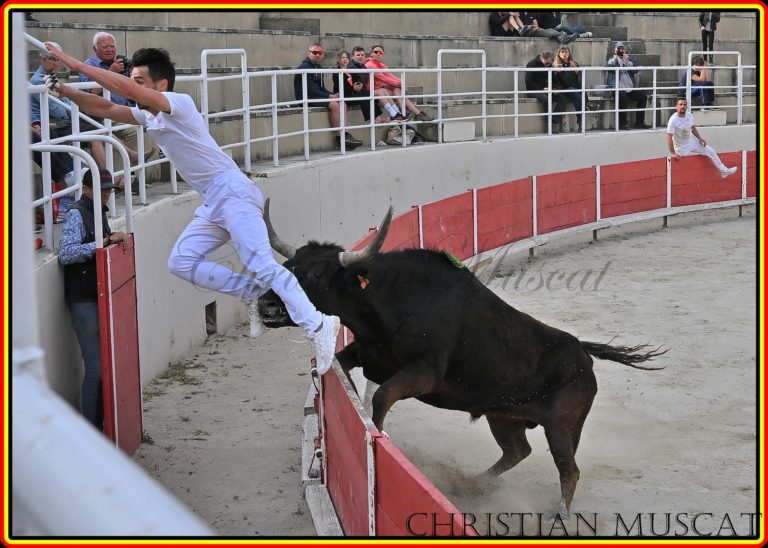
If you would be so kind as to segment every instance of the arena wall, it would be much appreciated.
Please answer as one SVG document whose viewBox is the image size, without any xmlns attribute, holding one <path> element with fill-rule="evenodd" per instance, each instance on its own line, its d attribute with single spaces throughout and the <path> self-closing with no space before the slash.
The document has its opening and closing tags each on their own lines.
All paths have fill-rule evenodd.
<svg viewBox="0 0 768 548">
<path fill-rule="evenodd" d="M 412 205 L 427 203 L 463 193 L 470 188 L 483 188 L 531 176 L 610 164 L 648 160 L 667 156 L 664 133 L 645 131 L 490 140 L 486 142 L 455 143 L 373 152 L 357 152 L 345 157 L 333 156 L 266 170 L 256 182 L 272 200 L 271 211 L 274 225 L 285 241 L 298 245 L 310 239 L 334 241 L 350 246 L 368 227 L 377 226 L 390 203 L 398 214 L 407 211 Z M 182 358 L 206 338 L 204 307 L 215 301 L 219 332 L 246 318 L 245 307 L 232 297 L 204 292 L 168 274 L 166 263 L 168 252 L 200 201 L 194 192 L 166 199 L 135 210 L 136 259 L 141 372 L 143 386 L 166 368 L 169 362 Z M 41 331 L 51 385 L 74 405 L 79 392 L 80 366 L 79 352 L 64 303 L 62 273 L 55 257 L 38 266 Z M 718 151 L 755 150 L 755 126 L 705 127 L 701 132 Z M 231 247 L 226 246 L 216 256 L 233 262 L 235 269 L 240 268 Z"/>
</svg>

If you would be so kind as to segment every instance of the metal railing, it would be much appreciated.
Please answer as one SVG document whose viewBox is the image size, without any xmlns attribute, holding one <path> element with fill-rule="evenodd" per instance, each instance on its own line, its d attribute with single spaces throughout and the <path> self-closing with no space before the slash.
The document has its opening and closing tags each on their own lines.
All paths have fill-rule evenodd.
<svg viewBox="0 0 768 548">
<path fill-rule="evenodd" d="M 442 142 L 444 124 L 456 122 L 475 122 L 481 125 L 480 139 L 488 139 L 488 123 L 497 122 L 495 135 L 521 137 L 521 124 L 533 124 L 543 120 L 542 133 L 553 134 L 553 106 L 559 94 L 580 93 L 582 109 L 561 114 L 577 116 L 582 134 L 588 130 L 587 120 L 597 120 L 600 125 L 608 125 L 612 114 L 612 131 L 620 130 L 618 108 L 620 89 L 616 86 L 608 89 L 603 83 L 607 72 L 613 71 L 618 75 L 620 68 L 585 66 L 577 68 L 560 68 L 488 67 L 484 50 L 443 49 L 437 52 L 437 67 L 386 69 L 344 69 L 350 73 L 369 73 L 373 82 L 381 72 L 392 72 L 402 79 L 402 94 L 389 97 L 397 102 L 404 113 L 405 97 L 436 111 L 438 142 Z M 326 105 L 327 99 L 294 99 L 293 80 L 297 74 L 301 79 L 303 97 L 307 97 L 307 74 L 340 75 L 341 69 L 247 70 L 247 52 L 243 49 L 214 49 L 201 51 L 201 74 L 176 76 L 177 86 L 198 85 L 200 111 L 207 123 L 239 123 L 237 139 L 219 143 L 222 149 L 241 156 L 244 170 L 251 171 L 255 147 L 264 145 L 268 152 L 256 154 L 279 167 L 281 158 L 297 153 L 295 148 L 287 154 L 281 154 L 281 143 L 299 137 L 304 160 L 312 158 L 312 135 L 361 129 L 368 131 L 369 149 L 373 151 L 379 147 L 381 131 L 400 125 L 389 121 L 377 122 L 374 118 L 362 124 L 351 123 L 348 109 L 340 109 L 340 127 L 331 127 L 327 120 L 313 124 L 311 113 L 326 112 L 312 109 Z M 644 83 L 636 88 L 646 91 L 649 97 L 648 106 L 621 110 L 629 114 L 644 110 L 652 115 L 651 126 L 657 128 L 659 116 L 674 113 L 674 100 L 681 91 L 676 75 L 690 70 L 690 62 L 686 66 L 634 67 Z M 755 65 L 742 65 L 739 52 L 713 52 L 720 55 L 737 55 L 735 66 L 716 66 L 710 67 L 721 74 L 719 81 L 729 80 L 728 72 L 733 72 L 736 83 L 713 86 L 717 93 L 736 96 L 736 104 L 719 106 L 726 112 L 734 111 L 738 125 L 743 123 L 745 109 L 757 107 L 756 83 L 745 84 L 745 72 L 752 74 L 752 83 L 757 79 Z M 146 168 L 166 162 L 170 164 L 171 193 L 178 193 L 177 172 L 167 158 L 144 162 L 144 136 L 140 127 L 137 131 L 138 163 L 113 174 L 122 174 L 127 182 L 136 173 L 140 203 L 146 204 Z M 539 92 L 546 95 L 546 107 L 523 107 L 533 102 L 523 84 L 526 73 L 546 72 L 550 89 Z M 81 134 L 111 136 L 113 132 L 131 126 L 113 125 L 107 120 L 102 124 L 81 114 L 75 104 L 63 106 L 71 111 L 73 134 L 79 134 L 79 117 L 83 118 L 98 128 Z M 47 132 L 49 99 L 44 86 L 28 86 L 28 93 L 40 93 L 43 144 L 62 144 L 66 141 L 79 141 L 70 137 L 51 140 Z M 581 89 L 553 90 L 555 71 L 576 72 L 581 73 Z M 220 55 L 235 55 L 240 64 L 230 71 L 214 74 L 208 67 L 209 58 Z M 219 108 L 212 107 L 212 83 L 239 82 L 239 91 L 221 99 Z M 270 117 L 269 130 L 256 137 L 251 135 L 251 123 L 261 117 Z M 468 66 L 446 66 L 445 58 L 464 59 L 479 56 L 481 63 Z M 301 115 L 300 127 L 281 128 L 280 120 L 292 113 Z M 406 93 L 407 81 L 415 81 L 436 92 Z M 675 83 L 663 85 L 662 72 L 676 72 Z M 69 84 L 80 89 L 101 87 L 93 82 Z M 374 102 L 380 100 L 369 87 L 367 99 L 373 112 Z M 449 78 L 465 80 L 448 91 Z M 340 139 L 340 154 L 347 154 L 345 139 Z M 343 86 L 340 86 L 338 101 L 345 103 Z M 512 131 L 504 130 L 506 120 L 513 120 Z M 112 154 L 107 151 L 108 170 L 112 168 Z M 417 129 L 426 122 L 412 121 L 410 125 Z M 599 104 L 596 110 L 588 109 L 589 101 Z M 496 78 L 495 89 L 489 89 L 490 78 Z M 229 96 L 238 98 L 236 106 L 229 104 Z M 474 106 L 479 106 L 479 115 L 468 112 Z M 49 179 L 50 171 L 43 168 L 44 179 Z M 40 47 L 40 42 L 28 36 L 29 41 Z M 409 146 L 406 139 L 402 139 L 401 147 Z M 753 96 L 755 100 L 747 101 L 745 95 Z M 491 113 L 491 106 L 495 106 L 497 112 Z M 44 163 L 51 160 L 44 154 Z"/>
</svg>

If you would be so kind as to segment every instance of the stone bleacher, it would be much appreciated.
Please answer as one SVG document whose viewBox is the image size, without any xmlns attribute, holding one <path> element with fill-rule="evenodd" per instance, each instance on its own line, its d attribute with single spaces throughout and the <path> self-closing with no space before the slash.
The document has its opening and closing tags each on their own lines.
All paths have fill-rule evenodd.
<svg viewBox="0 0 768 548">
<path fill-rule="evenodd" d="M 446 11 L 436 12 L 395 10 L 371 12 L 305 11 L 226 11 L 154 12 L 86 11 L 82 12 L 36 11 L 32 13 L 39 23 L 29 23 L 27 31 L 38 39 L 59 41 L 68 52 L 84 59 L 91 55 L 91 40 L 95 31 L 106 30 L 116 36 L 119 53 L 129 54 L 140 47 L 161 46 L 169 49 L 181 75 L 200 72 L 200 50 L 207 48 L 243 48 L 247 51 L 249 70 L 294 68 L 302 60 L 310 43 L 320 40 L 327 50 L 325 66 L 334 67 L 336 51 L 360 45 L 368 49 L 375 43 L 383 44 L 387 52 L 385 62 L 391 67 L 415 68 L 436 66 L 439 48 L 484 49 L 489 67 L 523 66 L 541 50 L 556 50 L 556 43 L 540 38 L 497 38 L 488 36 L 488 12 Z M 625 41 L 642 66 L 683 65 L 689 51 L 701 49 L 698 12 L 563 12 L 566 24 L 583 24 L 596 35 L 592 38 L 578 40 L 570 45 L 575 59 L 585 66 L 601 66 L 610 55 L 616 40 Z M 756 64 L 757 19 L 754 12 L 723 12 L 716 36 L 716 49 L 741 51 L 743 64 Z M 209 97 L 210 110 L 216 112 L 239 107 L 239 83 L 230 81 L 212 84 Z M 210 124 L 214 135 L 224 143 L 238 141 L 240 118 L 234 115 Z M 413 73 L 407 75 L 407 91 L 412 95 L 436 92 L 435 74 Z M 479 89 L 476 74 L 448 75 L 443 82 L 445 91 Z M 301 110 L 285 107 L 279 111 L 280 132 L 301 129 Z M 251 104 L 263 104 L 271 102 L 269 79 L 251 79 Z M 445 118 L 481 113 L 477 100 L 460 101 L 453 101 L 444 114 Z M 213 74 L 236 71 L 237 56 L 213 56 L 208 67 Z M 513 89 L 509 73 L 489 73 L 488 91 L 504 92 Z M 492 95 L 488 113 L 514 114 L 514 103 L 505 95 Z M 271 131 L 271 112 L 254 114 L 251 130 L 254 137 Z M 545 121 L 542 117 L 520 118 L 519 134 L 542 133 Z M 489 120 L 488 131 L 491 135 L 510 134 L 514 124 L 513 118 Z M 301 154 L 302 137 L 280 139 L 280 155 Z M 293 100 L 293 76 L 278 77 L 278 100 Z M 588 129 L 612 128 L 612 113 L 588 115 Z M 311 135 L 310 146 L 315 150 L 332 150 L 332 132 Z M 312 128 L 327 127 L 326 109 L 316 107 L 309 109 Z M 716 71 L 715 85 L 734 85 L 735 71 Z M 271 156 L 271 143 L 253 147 L 253 160 L 264 160 Z M 661 71 L 659 85 L 677 85 L 678 70 Z M 541 108 L 534 100 L 519 100 L 520 113 L 541 113 Z M 200 99 L 197 84 L 179 82 L 177 89 Z M 476 57 L 447 57 L 448 62 L 463 66 L 478 62 Z M 718 94 L 718 105 L 735 104 L 735 93 Z M 676 94 L 661 93 L 658 107 L 670 107 Z M 359 109 L 350 110 L 350 124 L 363 124 Z M 434 99 L 418 100 L 427 110 L 434 113 Z M 368 130 L 355 130 L 355 134 L 368 143 Z M 746 112 L 745 121 L 755 121 L 755 108 Z M 656 124 L 666 123 L 668 113 L 660 112 Z M 745 75 L 745 83 L 754 83 L 755 73 Z M 36 67 L 36 55 L 30 55 L 30 71 Z M 735 112 L 728 109 L 728 123 L 735 122 Z M 603 108 L 611 108 L 612 101 L 602 100 Z M 731 59 L 722 59 L 723 65 L 735 62 Z M 602 82 L 588 80 L 588 87 Z M 379 139 L 386 129 L 381 128 L 376 135 Z M 330 75 L 325 79 L 330 89 Z"/>
</svg>

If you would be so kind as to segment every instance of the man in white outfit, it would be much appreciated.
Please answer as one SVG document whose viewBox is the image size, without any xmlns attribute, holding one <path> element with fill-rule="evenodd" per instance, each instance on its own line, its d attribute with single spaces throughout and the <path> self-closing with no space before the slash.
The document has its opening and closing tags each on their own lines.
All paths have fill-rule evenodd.
<svg viewBox="0 0 768 548">
<path fill-rule="evenodd" d="M 329 371 L 333 360 L 340 318 L 321 314 L 308 299 L 293 274 L 274 261 L 263 216 L 264 199 L 256 185 L 242 173 L 232 159 L 222 151 L 210 134 L 192 99 L 186 94 L 174 93 L 175 69 L 166 50 L 152 48 L 136 50 L 132 58 L 133 69 L 130 78 L 86 64 L 60 51 L 55 54 L 70 69 L 86 76 L 111 91 L 136 102 L 136 107 L 118 105 L 97 95 L 85 93 L 60 83 L 50 76 L 47 83 L 50 91 L 69 98 L 90 114 L 123 123 L 139 124 L 145 127 L 188 184 L 202 195 L 203 203 L 195 212 L 195 216 L 179 237 L 168 260 L 169 269 L 174 274 L 202 288 L 218 291 L 251 302 L 271 288 L 280 296 L 294 322 L 305 330 L 316 354 L 318 374 Z M 220 264 L 206 260 L 206 256 L 230 240 L 251 275 L 239 274 Z"/>
<path fill-rule="evenodd" d="M 720 159 L 717 153 L 701 136 L 696 128 L 692 114 L 687 110 L 688 104 L 686 99 L 680 98 L 676 103 L 676 113 L 671 116 L 668 123 L 666 138 L 669 151 L 673 158 L 678 159 L 693 154 L 706 155 L 718 170 L 724 179 L 737 171 L 737 167 L 726 167 Z"/>
</svg>

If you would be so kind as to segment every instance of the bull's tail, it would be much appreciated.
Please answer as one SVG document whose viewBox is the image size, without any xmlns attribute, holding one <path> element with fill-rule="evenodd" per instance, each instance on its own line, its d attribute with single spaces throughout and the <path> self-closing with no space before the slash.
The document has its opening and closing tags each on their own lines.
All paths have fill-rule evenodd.
<svg viewBox="0 0 768 548">
<path fill-rule="evenodd" d="M 664 366 L 657 367 L 649 366 L 642 366 L 638 364 L 648 361 L 658 356 L 665 354 L 667 350 L 660 351 L 661 347 L 649 350 L 650 345 L 644 344 L 633 346 L 613 346 L 608 344 L 604 344 L 584 341 L 580 341 L 582 346 L 586 352 L 595 357 L 602 359 L 614 361 L 634 368 L 646 370 L 655 370 L 664 369 Z"/>
</svg>

